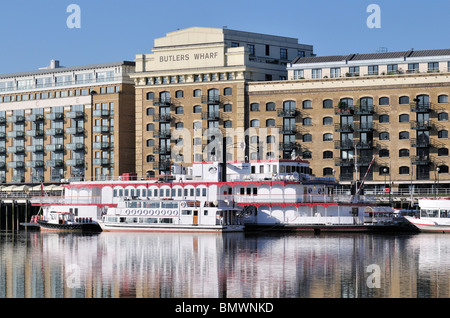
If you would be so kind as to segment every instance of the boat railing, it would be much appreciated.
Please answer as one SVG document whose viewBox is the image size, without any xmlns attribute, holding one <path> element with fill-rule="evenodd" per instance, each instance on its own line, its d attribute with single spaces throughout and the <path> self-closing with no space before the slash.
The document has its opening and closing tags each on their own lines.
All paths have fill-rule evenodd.
<svg viewBox="0 0 450 318">
<path fill-rule="evenodd" d="M 218 200 L 226 200 L 230 202 L 243 203 L 350 203 L 355 202 L 354 196 L 344 195 L 311 194 L 300 195 L 292 194 L 275 194 L 269 193 L 271 194 L 242 195 L 238 194 L 224 195 L 218 195 Z M 359 203 L 372 203 L 377 200 L 372 196 L 359 196 L 356 201 Z"/>
<path fill-rule="evenodd" d="M 33 204 L 37 204 L 42 205 L 46 204 L 59 205 L 82 204 L 101 204 L 101 196 L 75 196 L 71 197 L 51 196 L 41 196 L 37 197 L 32 197 L 29 201 Z"/>
</svg>

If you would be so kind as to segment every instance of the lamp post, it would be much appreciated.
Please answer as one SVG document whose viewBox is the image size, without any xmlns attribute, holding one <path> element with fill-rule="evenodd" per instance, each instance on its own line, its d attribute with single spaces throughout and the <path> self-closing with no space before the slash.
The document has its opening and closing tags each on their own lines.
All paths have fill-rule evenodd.
<svg viewBox="0 0 450 318">
<path fill-rule="evenodd" d="M 384 193 L 386 193 L 387 189 L 386 179 L 387 177 L 387 168 L 385 167 L 383 168 L 384 180 Z"/>
</svg>

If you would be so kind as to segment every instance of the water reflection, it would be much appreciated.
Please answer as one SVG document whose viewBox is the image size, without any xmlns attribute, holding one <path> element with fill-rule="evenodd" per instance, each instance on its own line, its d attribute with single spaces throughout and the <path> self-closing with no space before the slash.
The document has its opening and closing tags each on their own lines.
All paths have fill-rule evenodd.
<svg viewBox="0 0 450 318">
<path fill-rule="evenodd" d="M 427 297 L 433 298 L 450 296 L 450 236 L 429 234 L 406 235 L 342 234 L 251 235 L 240 233 L 221 235 L 212 234 L 126 233 L 103 233 L 92 235 L 28 232 L 0 232 L 0 298 L 107 298 L 130 297 L 159 298 L 226 298 L 290 298 L 295 297 L 316 298 Z M 379 272 L 367 271 L 373 263 L 379 268 Z"/>
</svg>

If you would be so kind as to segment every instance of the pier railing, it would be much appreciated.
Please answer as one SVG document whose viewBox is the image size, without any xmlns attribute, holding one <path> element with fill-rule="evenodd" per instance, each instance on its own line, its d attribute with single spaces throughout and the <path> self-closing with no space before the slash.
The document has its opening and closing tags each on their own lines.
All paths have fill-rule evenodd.
<svg viewBox="0 0 450 318">
<path fill-rule="evenodd" d="M 349 203 L 354 202 L 354 197 L 350 195 L 330 195 L 308 194 L 304 195 L 288 194 L 271 194 L 243 195 L 233 194 L 235 195 L 218 195 L 218 200 L 226 200 L 230 202 L 243 203 L 313 203 Z M 376 203 L 377 199 L 373 196 L 359 196 L 356 202 L 372 203 Z"/>
<path fill-rule="evenodd" d="M 55 196 L 41 196 L 37 197 L 32 197 L 29 201 L 33 204 L 48 205 L 60 205 L 81 204 L 101 204 L 101 196 L 75 196 L 71 197 Z"/>
</svg>

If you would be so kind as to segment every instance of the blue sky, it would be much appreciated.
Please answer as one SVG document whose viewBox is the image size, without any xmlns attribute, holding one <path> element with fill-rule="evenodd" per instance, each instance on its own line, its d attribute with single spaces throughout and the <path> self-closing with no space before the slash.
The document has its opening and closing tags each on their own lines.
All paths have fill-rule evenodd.
<svg viewBox="0 0 450 318">
<path fill-rule="evenodd" d="M 450 0 L 314 0 L 285 0 L 281 1 L 267 0 L 127 0 L 20 0 L 8 1 L 0 0 L 1 57 L 0 74 L 34 70 L 48 65 L 51 59 L 59 59 L 64 66 L 69 66 L 125 60 L 134 60 L 136 54 L 150 53 L 153 46 L 153 40 L 175 30 L 194 26 L 226 28 L 298 38 L 300 43 L 313 44 L 316 55 L 327 55 L 376 52 L 382 46 L 392 51 L 450 48 Z M 370 4 L 379 4 L 381 16 L 381 28 L 369 28 L 365 22 L 371 14 L 365 11 Z M 66 22 L 70 14 L 66 10 L 71 3 L 79 5 L 81 12 L 81 28 L 68 28 Z"/>
</svg>

